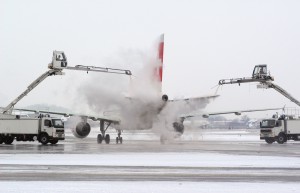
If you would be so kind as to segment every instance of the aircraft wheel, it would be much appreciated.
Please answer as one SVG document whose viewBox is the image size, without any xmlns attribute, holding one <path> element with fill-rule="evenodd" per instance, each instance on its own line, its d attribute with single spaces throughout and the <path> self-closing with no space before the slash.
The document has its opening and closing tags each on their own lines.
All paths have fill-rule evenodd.
<svg viewBox="0 0 300 193">
<path fill-rule="evenodd" d="M 105 139 L 106 144 L 109 144 L 110 142 L 110 135 L 108 134 L 106 134 Z"/>
<path fill-rule="evenodd" d="M 97 143 L 100 144 L 102 143 L 103 138 L 101 134 L 98 134 L 97 139 Z"/>
<path fill-rule="evenodd" d="M 110 136 L 111 135 L 107 134 L 105 136 L 105 143 L 108 144 L 110 143 Z"/>
<path fill-rule="evenodd" d="M 122 137 L 116 137 L 116 141 L 117 145 L 118 143 L 122 144 L 122 140 L 123 142 Z"/>
</svg>

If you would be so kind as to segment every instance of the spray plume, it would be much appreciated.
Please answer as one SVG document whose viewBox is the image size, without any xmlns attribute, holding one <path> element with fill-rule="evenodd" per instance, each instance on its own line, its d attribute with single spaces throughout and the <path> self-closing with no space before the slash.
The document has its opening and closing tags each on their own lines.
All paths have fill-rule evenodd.
<svg viewBox="0 0 300 193">
<path fill-rule="evenodd" d="M 114 63 L 114 67 L 123 67 L 131 70 L 134 76 L 129 77 L 127 76 L 117 76 L 106 74 L 91 74 L 90 79 L 87 81 L 82 83 L 77 90 L 76 96 L 78 96 L 76 100 L 76 105 L 83 109 L 87 109 L 86 113 L 97 115 L 107 114 L 108 111 L 111 117 L 119 117 L 121 121 L 120 129 L 148 129 L 153 128 L 155 131 L 162 132 L 162 128 L 170 129 L 173 122 L 177 121 L 180 115 L 189 113 L 193 110 L 203 109 L 208 104 L 208 100 L 194 101 L 182 101 L 166 102 L 162 101 L 161 85 L 161 81 L 153 76 L 155 69 L 161 69 L 161 60 L 157 59 L 157 51 L 150 51 L 144 52 L 131 50 L 122 53 L 112 59 L 110 63 Z"/>
</svg>

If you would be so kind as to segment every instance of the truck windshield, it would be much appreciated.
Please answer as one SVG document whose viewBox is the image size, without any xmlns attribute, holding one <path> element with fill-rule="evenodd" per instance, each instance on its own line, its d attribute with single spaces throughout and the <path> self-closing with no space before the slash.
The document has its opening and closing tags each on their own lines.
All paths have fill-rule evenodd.
<svg viewBox="0 0 300 193">
<path fill-rule="evenodd" d="M 56 56 L 56 60 L 59 61 L 66 61 L 66 58 L 64 53 L 58 53 Z"/>
<path fill-rule="evenodd" d="M 267 66 L 265 65 L 257 65 L 259 66 L 255 66 L 255 68 L 254 68 L 252 76 L 255 77 L 253 76 L 263 75 L 267 75 Z"/>
<path fill-rule="evenodd" d="M 260 127 L 263 128 L 271 128 L 275 127 L 276 123 L 276 121 L 274 120 L 263 120 L 261 123 Z"/>
<path fill-rule="evenodd" d="M 58 119 L 52 119 L 53 127 L 58 128 L 64 128 L 64 124 L 63 124 L 62 120 Z"/>
</svg>

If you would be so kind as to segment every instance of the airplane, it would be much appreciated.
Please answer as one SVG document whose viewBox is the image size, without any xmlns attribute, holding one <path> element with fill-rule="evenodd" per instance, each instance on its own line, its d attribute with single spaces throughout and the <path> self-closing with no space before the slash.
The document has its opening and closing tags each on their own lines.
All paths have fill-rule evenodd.
<svg viewBox="0 0 300 193">
<path fill-rule="evenodd" d="M 41 111 L 25 109 L 17 109 L 19 110 L 53 114 L 68 116 L 78 116 L 82 118 L 82 122 L 81 120 L 72 131 L 75 137 L 84 138 L 88 136 L 91 130 L 91 128 L 87 120 L 100 121 L 100 133 L 97 137 L 97 142 L 102 143 L 103 139 L 108 145 L 110 142 L 110 135 L 105 132 L 112 126 L 117 130 L 118 134 L 116 138 L 116 143 L 122 143 L 123 141 L 121 135 L 123 130 L 132 130 L 151 129 L 160 134 L 160 140 L 163 144 L 168 140 L 179 137 L 184 133 L 185 128 L 183 122 L 190 117 L 201 116 L 207 119 L 209 115 L 228 114 L 232 113 L 239 115 L 243 112 L 247 112 L 273 110 L 277 110 L 282 108 L 256 109 L 252 110 L 236 111 L 221 112 L 197 114 L 193 114 L 194 111 L 204 109 L 209 102 L 220 95 L 213 95 L 200 97 L 176 99 L 170 100 L 167 94 L 163 94 L 162 90 L 163 74 L 164 40 L 164 34 L 161 34 L 158 46 L 158 57 L 149 64 L 139 77 L 142 77 L 142 79 L 133 80 L 132 83 L 130 92 L 125 98 L 125 96 L 114 105 L 120 107 L 109 115 L 98 116 L 77 114 L 75 113 L 57 112 Z"/>
</svg>

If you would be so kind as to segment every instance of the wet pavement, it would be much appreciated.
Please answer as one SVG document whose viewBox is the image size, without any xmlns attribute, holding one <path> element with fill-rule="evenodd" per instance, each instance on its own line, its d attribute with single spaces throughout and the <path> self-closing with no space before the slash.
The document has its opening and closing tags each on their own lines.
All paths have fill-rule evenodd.
<svg viewBox="0 0 300 193">
<path fill-rule="evenodd" d="M 235 138 L 228 134 L 218 133 L 226 139 L 224 140 L 201 140 L 201 135 L 199 138 L 191 140 L 187 137 L 180 140 L 175 140 L 165 144 L 161 144 L 157 137 L 149 137 L 145 140 L 139 139 L 148 133 L 144 133 L 137 139 L 133 139 L 124 135 L 124 144 L 117 144 L 112 139 L 111 144 L 97 144 L 95 137 L 91 137 L 84 139 L 79 139 L 69 136 L 63 141 L 55 145 L 41 145 L 36 142 L 15 142 L 11 145 L 0 144 L 0 157 L 2 156 L 2 161 L 0 159 L 0 180 L 13 181 L 122 181 L 191 181 L 228 182 L 300 182 L 300 162 L 294 161 L 300 159 L 300 142 L 290 142 L 282 145 L 275 143 L 271 145 L 257 139 L 257 132 L 234 134 L 232 135 L 246 135 L 251 137 L 244 140 L 235 140 Z M 269 167 L 267 162 L 263 165 L 252 165 L 247 162 L 237 160 L 236 166 L 222 165 L 223 159 L 218 160 L 221 166 L 217 164 L 210 166 L 198 164 L 188 166 L 163 164 L 163 160 L 171 164 L 173 159 L 176 164 L 177 159 L 184 160 L 181 156 L 185 155 L 187 160 L 197 161 L 198 157 L 194 155 L 202 154 L 207 155 L 212 157 L 205 159 L 216 161 L 216 155 L 221 154 L 233 159 L 239 159 L 239 156 L 249 156 L 254 160 L 264 160 L 264 158 L 273 159 L 275 163 L 277 158 L 281 160 L 278 166 L 276 164 Z M 89 159 L 97 159 L 108 155 L 112 156 L 111 161 L 125 158 L 126 162 L 123 166 L 121 161 L 116 165 L 110 164 L 110 160 L 104 161 L 95 165 L 86 164 L 82 165 L 82 161 L 68 165 L 68 161 L 54 164 L 45 160 L 42 165 L 36 161 L 30 162 L 30 155 L 34 156 L 40 155 L 42 159 L 47 159 L 47 155 L 70 159 L 70 155 L 78 155 L 83 161 L 87 155 Z M 143 163 L 135 164 L 135 157 L 143 157 L 144 155 L 149 157 L 154 160 L 157 158 L 162 160 L 161 165 L 157 165 L 146 164 L 144 167 Z M 283 157 L 294 163 L 289 163 L 285 166 Z M 15 163 L 16 154 L 20 162 Z M 168 157 L 162 157 L 166 154 L 172 154 Z M 219 135 L 213 132 L 209 135 Z M 190 135 L 197 135 L 190 133 Z M 6 162 L 3 161 L 5 157 Z M 9 159 L 11 159 L 11 165 Z"/>
</svg>

